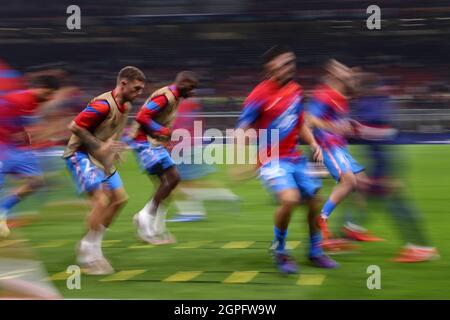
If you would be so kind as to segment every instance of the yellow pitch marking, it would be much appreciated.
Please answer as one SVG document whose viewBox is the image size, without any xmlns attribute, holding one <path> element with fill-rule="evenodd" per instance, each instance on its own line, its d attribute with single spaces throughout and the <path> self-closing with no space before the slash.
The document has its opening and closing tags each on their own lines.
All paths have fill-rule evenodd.
<svg viewBox="0 0 450 320">
<path fill-rule="evenodd" d="M 286 248 L 290 250 L 296 249 L 299 245 L 300 245 L 301 241 L 287 241 L 286 244 Z"/>
<path fill-rule="evenodd" d="M 110 247 L 118 243 L 122 242 L 122 240 L 103 240 L 102 243 L 102 247 Z"/>
<path fill-rule="evenodd" d="M 202 271 L 186 271 L 184 272 L 178 272 L 170 276 L 163 280 L 165 282 L 184 282 L 189 281 L 195 278 L 201 274 L 202 274 Z"/>
<path fill-rule="evenodd" d="M 297 285 L 322 285 L 326 277 L 326 275 L 316 274 L 301 274 L 297 282 Z"/>
<path fill-rule="evenodd" d="M 126 270 L 120 271 L 116 273 L 101 279 L 99 281 L 105 282 L 118 281 L 123 281 L 128 280 L 132 278 L 145 272 L 147 271 L 144 269 L 140 269 L 138 270 Z"/>
<path fill-rule="evenodd" d="M 55 281 L 62 280 L 67 280 L 67 278 L 72 274 L 70 273 L 65 272 L 67 271 L 63 271 L 52 275 L 47 279 Z"/>
<path fill-rule="evenodd" d="M 134 249 L 150 249 L 155 247 L 155 245 L 149 244 L 134 244 L 136 245 L 132 245 L 127 248 Z"/>
<path fill-rule="evenodd" d="M 223 283 L 246 283 L 252 280 L 259 272 L 257 271 L 238 271 L 234 272 L 223 281 Z"/>
<path fill-rule="evenodd" d="M 51 240 L 51 241 L 43 243 L 33 246 L 33 248 L 54 248 L 61 247 L 65 245 L 70 243 L 72 241 L 66 240 Z"/>
<path fill-rule="evenodd" d="M 197 248 L 203 245 L 208 244 L 213 242 L 210 240 L 205 240 L 203 241 L 194 241 L 188 242 L 175 246 L 174 249 L 192 249 Z"/>
<path fill-rule="evenodd" d="M 222 246 L 223 249 L 244 249 L 249 247 L 254 244 L 254 241 L 232 241 Z"/>
<path fill-rule="evenodd" d="M 0 241 L 0 248 L 11 246 L 24 242 L 29 241 L 28 239 L 20 239 L 16 240 L 4 240 Z"/>
</svg>

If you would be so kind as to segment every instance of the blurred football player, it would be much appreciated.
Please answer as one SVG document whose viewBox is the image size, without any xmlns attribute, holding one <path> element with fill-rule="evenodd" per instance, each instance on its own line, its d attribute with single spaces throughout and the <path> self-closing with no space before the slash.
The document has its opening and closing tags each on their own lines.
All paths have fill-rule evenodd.
<svg viewBox="0 0 450 320">
<path fill-rule="evenodd" d="M 23 180 L 24 183 L 10 192 L 0 200 L 0 237 L 7 237 L 10 232 L 7 223 L 7 216 L 11 210 L 16 205 L 27 196 L 34 192 L 43 185 L 44 181 L 42 171 L 37 158 L 30 148 L 30 138 L 26 128 L 34 119 L 40 105 L 52 98 L 53 92 L 59 88 L 58 80 L 54 77 L 50 76 L 40 76 L 33 79 L 28 90 L 16 90 L 8 92 L 0 97 L 0 187 L 3 187 L 5 175 L 11 174 Z"/>
<path fill-rule="evenodd" d="M 324 254 L 321 247 L 321 234 L 317 222 L 317 216 L 319 212 L 319 199 L 316 195 L 321 186 L 321 181 L 312 177 L 307 173 L 307 160 L 297 149 L 298 138 L 310 146 L 315 161 L 322 162 L 322 151 L 304 120 L 303 92 L 299 84 L 295 82 L 294 78 L 296 74 L 296 57 L 290 48 L 282 46 L 274 46 L 263 55 L 263 62 L 266 79 L 256 86 L 244 102 L 244 106 L 239 119 L 237 127 L 245 130 L 250 128 L 276 130 L 279 136 L 279 141 L 258 142 L 258 149 L 264 148 L 267 153 L 268 157 L 260 160 L 259 176 L 265 185 L 276 197 L 279 204 L 274 216 L 274 238 L 271 247 L 275 264 L 279 271 L 283 273 L 298 273 L 298 265 L 286 249 L 286 241 L 290 219 L 294 209 L 303 199 L 308 206 L 308 217 L 310 236 L 310 245 L 308 257 L 315 266 L 323 268 L 334 268 L 338 266 L 336 262 Z M 273 148 L 278 148 L 278 156 L 271 157 Z"/>
<path fill-rule="evenodd" d="M 368 200 L 382 200 L 396 224 L 405 244 L 394 261 L 401 262 L 420 262 L 433 260 L 439 257 L 436 248 L 432 247 L 424 231 L 419 211 L 405 195 L 405 184 L 399 177 L 406 164 L 407 159 L 399 155 L 400 151 L 390 144 L 395 141 L 397 133 L 390 116 L 395 105 L 389 101 L 389 86 L 383 85 L 376 74 L 361 71 L 357 73 L 358 82 L 357 95 L 353 107 L 354 115 L 358 123 L 356 135 L 359 142 L 364 143 L 361 147 L 372 163 L 367 173 L 370 179 L 370 184 L 365 194 Z M 347 210 L 346 221 L 343 231 L 347 237 L 361 241 L 373 240 L 371 237 L 367 238 L 367 230 L 361 226 L 362 219 L 357 223 L 355 218 L 351 211 Z M 401 164 L 397 163 L 401 159 Z"/>
<path fill-rule="evenodd" d="M 176 116 L 180 99 L 192 96 L 198 84 L 197 76 L 192 71 L 183 71 L 177 74 L 174 83 L 159 89 L 152 93 L 143 105 L 138 113 L 127 138 L 130 146 L 134 151 L 141 168 L 150 176 L 156 175 L 159 180 L 159 184 L 153 196 L 140 212 L 135 215 L 133 220 L 137 228 L 138 235 L 143 241 L 154 244 L 174 243 L 175 239 L 166 228 L 166 216 L 167 210 L 163 202 L 171 193 L 179 183 L 180 177 L 175 165 L 169 153 L 172 129 Z"/>
<path fill-rule="evenodd" d="M 323 150 L 324 164 L 337 183 L 322 209 L 319 220 L 324 240 L 323 245 L 325 249 L 340 251 L 342 247 L 351 248 L 345 241 L 333 241 L 327 226 L 327 221 L 337 205 L 347 197 L 358 185 L 361 189 L 367 186 L 367 178 L 364 172 L 365 168 L 352 157 L 348 149 L 345 136 L 352 133 L 353 128 L 348 118 L 349 110 L 347 96 L 353 91 L 354 81 L 352 69 L 335 60 L 330 60 L 325 67 L 326 74 L 322 83 L 314 91 L 308 107 L 307 122 L 313 129 L 313 134 Z"/>
<path fill-rule="evenodd" d="M 176 222 L 188 222 L 206 219 L 207 213 L 204 206 L 204 201 L 222 201 L 238 203 L 239 197 L 229 189 L 224 187 L 219 181 L 205 180 L 209 175 L 217 171 L 213 165 L 204 163 L 195 163 L 194 160 L 199 154 L 203 154 L 203 137 L 195 137 L 195 126 L 202 126 L 203 120 L 199 114 L 201 110 L 201 104 L 194 99 L 186 99 L 181 102 L 179 106 L 176 119 L 173 126 L 173 130 L 181 129 L 189 131 L 191 138 L 191 162 L 187 164 L 184 160 L 176 166 L 180 176 L 180 182 L 175 191 L 175 195 L 176 199 L 174 203 L 177 209 L 176 215 L 167 221 Z M 195 143 L 195 139 L 198 139 L 200 143 Z"/>
<path fill-rule="evenodd" d="M 131 103 L 141 94 L 145 84 L 145 74 L 136 67 L 128 66 L 119 71 L 115 88 L 94 98 L 81 113 L 79 113 L 69 126 L 72 133 L 63 156 L 67 166 L 80 193 L 87 193 L 92 202 L 92 208 L 87 220 L 88 231 L 78 244 L 77 251 L 77 258 L 78 262 L 88 274 L 108 274 L 114 272 L 113 268 L 103 255 L 101 245 L 104 233 L 120 210 L 125 204 L 128 198 L 119 174 L 114 166 L 114 162 L 119 156 L 125 145 L 119 141 L 131 107 Z"/>
</svg>

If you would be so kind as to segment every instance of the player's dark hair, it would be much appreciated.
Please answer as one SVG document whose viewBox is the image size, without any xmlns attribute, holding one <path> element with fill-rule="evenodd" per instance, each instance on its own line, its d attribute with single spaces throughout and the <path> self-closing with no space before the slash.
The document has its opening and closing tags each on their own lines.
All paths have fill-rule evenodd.
<svg viewBox="0 0 450 320">
<path fill-rule="evenodd" d="M 60 83 L 59 79 L 55 76 L 51 75 L 42 75 L 34 77 L 30 81 L 30 86 L 36 88 L 44 88 L 48 89 L 57 90 L 60 88 Z"/>
<path fill-rule="evenodd" d="M 198 79 L 197 74 L 192 71 L 182 71 L 178 73 L 175 80 L 177 82 L 185 81 L 189 81 L 194 83 L 198 83 L 199 80 Z"/>
<path fill-rule="evenodd" d="M 146 80 L 145 74 L 139 69 L 133 66 L 126 66 L 120 70 L 117 78 L 117 82 L 118 82 L 123 79 L 129 80 L 130 81 L 137 80 L 145 82 Z"/>
<path fill-rule="evenodd" d="M 285 45 L 275 45 L 265 52 L 261 57 L 262 66 L 263 65 L 265 65 L 271 61 L 275 58 L 282 54 L 288 53 L 293 51 L 289 46 Z"/>
</svg>

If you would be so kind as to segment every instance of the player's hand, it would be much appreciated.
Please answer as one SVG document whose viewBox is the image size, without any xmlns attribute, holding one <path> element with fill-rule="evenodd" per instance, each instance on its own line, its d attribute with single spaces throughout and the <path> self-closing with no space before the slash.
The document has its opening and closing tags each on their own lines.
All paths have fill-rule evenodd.
<svg viewBox="0 0 450 320">
<path fill-rule="evenodd" d="M 323 156 L 321 147 L 317 144 L 313 144 L 312 146 L 311 144 L 311 148 L 313 152 L 313 159 L 314 161 L 319 163 L 323 163 Z"/>
<path fill-rule="evenodd" d="M 102 163 L 105 169 L 105 172 L 109 173 L 110 170 L 113 165 L 114 161 L 117 159 L 117 155 L 125 149 L 126 145 L 122 142 L 111 139 L 109 139 L 101 145 L 95 154 L 94 157 Z"/>
<path fill-rule="evenodd" d="M 118 153 L 116 155 L 115 162 L 116 162 L 121 165 L 123 165 L 125 161 L 125 157 L 123 152 Z"/>
<path fill-rule="evenodd" d="M 111 139 L 109 139 L 101 145 L 98 151 L 98 153 L 104 156 L 107 156 L 112 153 L 115 155 L 118 153 L 122 152 L 125 148 L 126 147 L 125 143 Z"/>
<path fill-rule="evenodd" d="M 171 140 L 167 140 L 169 141 L 162 141 L 160 142 L 163 147 L 166 148 L 167 151 L 171 152 L 173 148 L 176 144 L 176 142 Z"/>
<path fill-rule="evenodd" d="M 170 129 L 166 127 L 162 127 L 158 132 L 154 131 L 150 133 L 150 136 L 156 139 L 162 143 L 169 143 L 171 138 L 171 131 Z"/>
</svg>

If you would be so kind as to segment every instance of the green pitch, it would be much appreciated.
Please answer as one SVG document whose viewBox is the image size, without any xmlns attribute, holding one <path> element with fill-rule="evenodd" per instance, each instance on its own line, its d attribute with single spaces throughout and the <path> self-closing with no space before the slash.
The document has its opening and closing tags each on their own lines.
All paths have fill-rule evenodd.
<svg viewBox="0 0 450 320">
<path fill-rule="evenodd" d="M 425 299 L 450 299 L 450 235 L 449 193 L 450 181 L 448 172 L 449 146 L 438 146 L 409 146 L 397 147 L 408 160 L 407 177 L 409 195 L 424 216 L 424 227 L 432 242 L 439 250 L 442 259 L 433 262 L 418 264 L 400 264 L 389 261 L 403 244 L 391 217 L 381 205 L 371 204 L 367 225 L 373 233 L 388 240 L 380 243 L 363 243 L 355 253 L 334 256 L 341 266 L 338 270 L 324 270 L 311 267 L 306 259 L 307 237 L 305 208 L 298 209 L 292 220 L 288 238 L 301 268 L 300 275 L 282 276 L 276 272 L 267 251 L 272 235 L 272 217 L 275 206 L 272 199 L 256 179 L 238 183 L 229 181 L 224 166 L 209 178 L 219 184 L 230 188 L 241 197 L 240 211 L 231 203 L 207 202 L 208 218 L 205 222 L 169 223 L 168 227 L 178 239 L 178 244 L 153 247 L 137 241 L 131 217 L 146 203 L 153 188 L 151 182 L 139 172 L 134 158 L 130 155 L 120 172 L 131 199 L 105 237 L 104 252 L 118 272 L 113 277 L 81 275 L 81 290 L 70 290 L 66 288 L 65 271 L 69 265 L 75 264 L 74 247 L 82 235 L 87 207 L 81 203 L 54 203 L 69 198 L 73 189 L 60 190 L 40 210 L 40 214 L 32 224 L 16 230 L 15 239 L 30 239 L 22 244 L 31 249 L 35 258 L 43 261 L 56 286 L 66 298 L 177 299 Z M 366 285 L 369 265 L 378 265 L 381 269 L 381 290 L 369 290 Z M 342 218 L 342 210 L 337 210 L 331 219 L 332 227 L 337 229 Z M 326 179 L 322 195 L 326 196 L 334 183 Z M 23 205 L 28 210 L 33 208 L 37 202 L 35 197 Z M 72 188 L 68 176 L 63 173 L 68 187 Z"/>
</svg>

